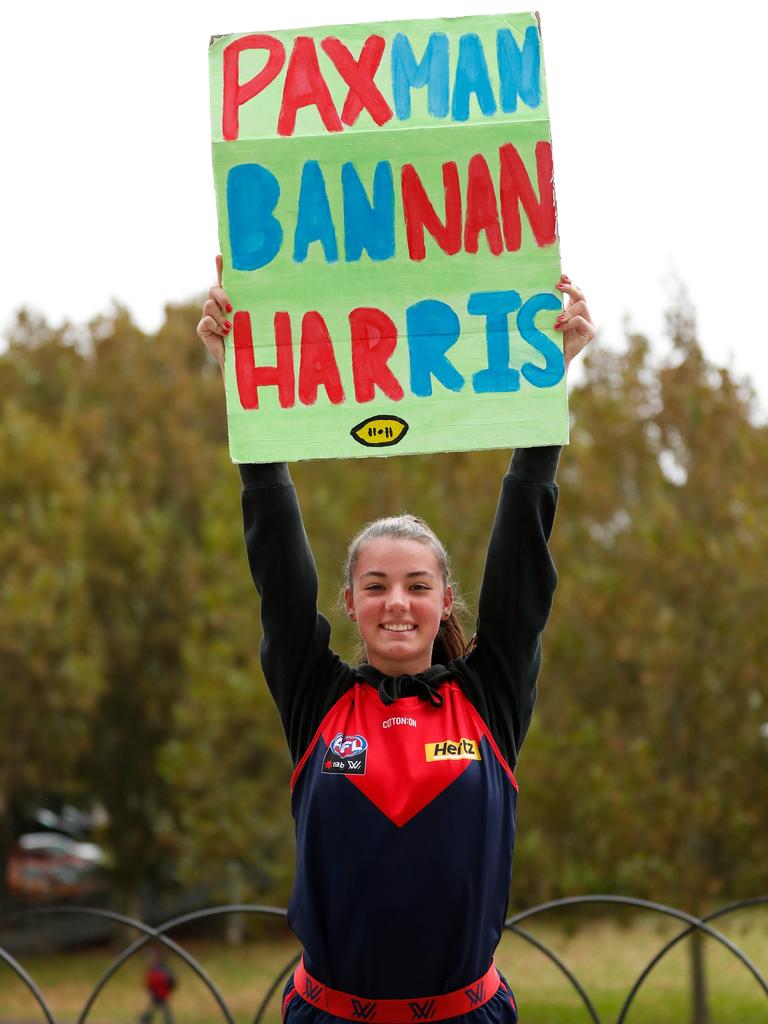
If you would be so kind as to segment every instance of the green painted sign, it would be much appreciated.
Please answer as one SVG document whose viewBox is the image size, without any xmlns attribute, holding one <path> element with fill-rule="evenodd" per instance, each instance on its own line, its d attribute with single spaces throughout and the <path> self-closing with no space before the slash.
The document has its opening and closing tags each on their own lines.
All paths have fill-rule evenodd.
<svg viewBox="0 0 768 1024">
<path fill-rule="evenodd" d="M 561 443 L 568 439 L 567 399 L 561 339 L 552 326 L 563 305 L 555 286 L 560 274 L 548 115 L 541 41 L 536 15 L 517 14 L 345 26 L 214 37 L 210 47 L 212 139 L 224 286 L 234 303 L 233 329 L 226 343 L 225 374 L 231 455 L 235 462 L 354 457 Z"/>
</svg>

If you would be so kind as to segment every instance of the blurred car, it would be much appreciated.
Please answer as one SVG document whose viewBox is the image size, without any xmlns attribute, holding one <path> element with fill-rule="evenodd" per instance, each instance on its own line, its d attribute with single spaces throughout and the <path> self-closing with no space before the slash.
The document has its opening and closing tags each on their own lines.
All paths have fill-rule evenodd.
<svg viewBox="0 0 768 1024">
<path fill-rule="evenodd" d="M 94 843 L 78 841 L 64 834 L 53 832 L 33 832 L 21 835 L 10 849 L 7 860 L 6 876 L 9 891 L 20 898 L 45 900 L 87 896 L 104 887 L 106 858 L 103 850 Z"/>
</svg>

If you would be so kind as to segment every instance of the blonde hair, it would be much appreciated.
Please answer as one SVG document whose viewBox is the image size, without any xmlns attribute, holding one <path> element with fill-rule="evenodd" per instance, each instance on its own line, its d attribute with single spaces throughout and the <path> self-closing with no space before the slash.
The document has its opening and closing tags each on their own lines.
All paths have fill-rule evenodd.
<svg viewBox="0 0 768 1024">
<path fill-rule="evenodd" d="M 441 622 L 432 650 L 432 664 L 447 664 L 452 660 L 465 654 L 467 647 L 467 640 L 459 615 L 465 611 L 465 606 L 452 577 L 450 562 L 446 549 L 434 532 L 422 518 L 406 513 L 396 516 L 380 518 L 367 524 L 351 541 L 348 550 L 344 570 L 345 584 L 352 590 L 354 573 L 361 549 L 366 542 L 380 538 L 390 538 L 416 541 L 430 547 L 436 556 L 444 587 L 451 586 L 453 593 L 452 607 L 449 616 Z M 366 654 L 365 647 L 361 640 L 358 653 L 363 659 Z"/>
</svg>

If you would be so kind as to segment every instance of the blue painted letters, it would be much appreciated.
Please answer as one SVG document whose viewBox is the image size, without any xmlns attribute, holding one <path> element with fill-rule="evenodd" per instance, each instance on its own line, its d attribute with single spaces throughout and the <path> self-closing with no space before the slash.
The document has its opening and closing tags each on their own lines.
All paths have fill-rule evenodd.
<svg viewBox="0 0 768 1024">
<path fill-rule="evenodd" d="M 486 319 L 486 340 L 488 367 L 473 374 L 473 388 L 476 393 L 513 392 L 520 389 L 519 371 L 509 366 L 509 345 L 508 314 L 520 308 L 521 296 L 516 290 L 493 292 L 478 292 L 470 294 L 468 304 L 468 312 L 473 315 L 484 315 Z"/>
<path fill-rule="evenodd" d="M 375 168 L 373 188 L 373 204 L 369 202 L 365 189 L 353 164 L 345 162 L 341 171 L 344 211 L 345 258 L 349 262 L 359 260 L 364 249 L 372 260 L 388 260 L 395 254 L 393 173 L 388 161 L 380 161 Z"/>
<path fill-rule="evenodd" d="M 280 197 L 280 186 L 274 175 L 259 164 L 242 164 L 230 168 L 227 177 L 226 196 L 232 266 L 235 270 L 252 271 L 264 266 L 273 260 L 282 246 L 283 234 L 282 227 L 272 213 Z"/>
<path fill-rule="evenodd" d="M 497 34 L 497 55 L 500 83 L 500 96 L 502 110 L 507 113 L 516 111 L 518 94 L 526 105 L 534 109 L 541 104 L 539 36 L 534 26 L 529 26 L 526 31 L 522 53 L 510 29 L 500 29 Z"/>
<path fill-rule="evenodd" d="M 452 99 L 451 114 L 453 121 L 466 122 L 469 116 L 469 100 L 472 93 L 476 95 L 482 113 L 488 117 L 496 113 L 496 103 L 489 77 L 488 69 L 481 41 L 477 33 L 465 33 L 459 39 L 459 54 Z"/>
<path fill-rule="evenodd" d="M 411 117 L 411 88 L 428 87 L 428 111 L 435 117 L 445 117 L 448 112 L 449 80 L 449 47 L 447 34 L 435 32 L 431 34 L 421 61 L 417 64 L 408 37 L 401 33 L 397 34 L 392 43 L 391 63 L 394 106 L 398 119 L 403 120 Z"/>
<path fill-rule="evenodd" d="M 522 375 L 529 383 L 538 388 L 552 387 L 561 380 L 565 372 L 564 357 L 558 346 L 535 326 L 535 315 L 542 310 L 561 311 L 560 299 L 549 293 L 538 293 L 529 298 L 519 312 L 517 318 L 518 331 L 525 341 L 545 357 L 545 364 L 543 368 L 531 362 L 525 362 L 521 368 Z"/>
<path fill-rule="evenodd" d="M 406 317 L 410 364 L 410 383 L 413 394 L 423 398 L 432 395 L 432 375 L 449 390 L 459 392 L 465 383 L 464 378 L 447 358 L 445 352 L 456 343 L 460 334 L 460 321 L 455 311 L 447 303 L 428 299 L 416 303 L 407 308 Z"/>
<path fill-rule="evenodd" d="M 336 262 L 338 258 L 337 242 L 323 175 L 317 160 L 306 161 L 303 168 L 300 188 L 298 214 L 294 237 L 294 248 L 293 259 L 297 262 L 302 262 L 306 259 L 309 245 L 317 240 L 322 244 L 327 262 Z"/>
</svg>

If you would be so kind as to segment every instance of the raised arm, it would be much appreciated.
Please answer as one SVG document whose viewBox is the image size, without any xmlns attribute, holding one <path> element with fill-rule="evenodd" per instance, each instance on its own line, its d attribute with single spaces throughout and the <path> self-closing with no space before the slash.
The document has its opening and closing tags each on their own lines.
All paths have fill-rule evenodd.
<svg viewBox="0 0 768 1024">
<path fill-rule="evenodd" d="M 330 626 L 326 618 L 317 612 L 317 578 L 314 561 L 302 521 L 295 491 L 286 464 L 279 463 L 266 465 L 240 465 L 240 472 L 243 483 L 242 501 L 245 541 L 251 574 L 261 598 L 262 638 L 260 652 L 265 678 L 278 708 L 294 761 L 301 757 L 325 713 L 352 681 L 352 671 L 329 649 Z"/>
<path fill-rule="evenodd" d="M 286 464 L 240 465 L 245 542 L 252 576 L 261 598 L 262 641 L 261 660 L 267 684 L 277 705 L 294 763 L 300 759 L 327 710 L 352 681 L 352 672 L 329 648 L 330 625 L 317 610 L 317 578 L 314 562 L 301 517 L 296 495 Z M 196 331 L 223 371 L 224 361 L 224 340 L 231 330 L 232 305 L 221 283 L 221 257 L 217 257 L 217 282 L 210 290 Z"/>
<path fill-rule="evenodd" d="M 508 473 L 504 477 L 491 535 L 480 594 L 475 647 L 465 660 L 470 695 L 487 721 L 495 738 L 507 760 L 514 765 L 531 718 L 536 697 L 536 682 L 541 660 L 541 635 L 550 613 L 557 577 L 548 547 L 557 501 L 555 474 L 560 451 L 559 446 L 515 451 Z"/>
<path fill-rule="evenodd" d="M 484 716 L 506 759 L 514 766 L 529 725 L 536 699 L 536 682 L 541 662 L 541 637 L 551 609 L 557 576 L 548 548 L 557 502 L 555 476 L 560 452 L 559 446 L 516 450 L 503 483 L 491 535 L 479 601 L 476 647 L 457 667 L 471 698 Z M 553 327 L 562 334 L 566 368 L 596 334 L 583 294 L 564 274 L 556 286 L 566 297 L 566 308 Z"/>
</svg>

